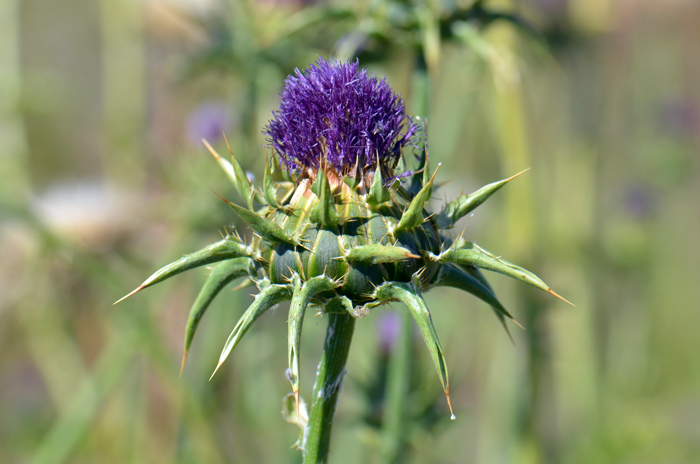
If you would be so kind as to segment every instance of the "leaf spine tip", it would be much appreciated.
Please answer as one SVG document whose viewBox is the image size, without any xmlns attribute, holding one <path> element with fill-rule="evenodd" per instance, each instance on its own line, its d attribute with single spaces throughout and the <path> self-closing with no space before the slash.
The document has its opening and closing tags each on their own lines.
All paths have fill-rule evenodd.
<svg viewBox="0 0 700 464">
<path fill-rule="evenodd" d="M 435 170 L 428 183 L 431 184 L 432 184 L 436 175 L 438 171 L 441 166 L 441 164 L 443 163 L 439 162 Z"/>
<path fill-rule="evenodd" d="M 565 302 L 574 307 L 576 307 L 576 305 L 570 302 L 555 292 L 550 288 L 547 291 L 547 292 Z"/>
<path fill-rule="evenodd" d="M 218 196 L 218 197 L 229 205 L 230 205 L 232 204 L 233 203 L 227 200 L 216 192 L 217 191 L 211 190 L 214 194 Z"/>
<path fill-rule="evenodd" d="M 457 418 L 454 414 L 451 402 L 449 390 L 449 386 L 448 384 L 445 388 L 445 394 L 449 409 L 450 409 L 450 416 L 451 420 L 455 420 Z"/>
<path fill-rule="evenodd" d="M 140 291 L 144 288 L 145 288 L 144 283 L 137 288 L 128 294 L 124 296 L 115 302 L 114 301 L 113 306 L 119 303 L 129 297 Z"/>
<path fill-rule="evenodd" d="M 223 363 L 224 362 L 220 361 L 219 362 L 216 367 L 214 371 L 210 377 L 209 380 L 210 382 L 214 376 L 217 372 Z"/>
<path fill-rule="evenodd" d="M 221 159 L 220 155 L 215 151 L 207 141 L 203 138 L 201 140 L 203 143 L 214 157 L 218 160 Z"/>
<path fill-rule="evenodd" d="M 179 373 L 179 377 L 182 378 L 182 376 L 185 364 L 187 357 L 188 351 L 185 349 L 183 353 L 180 369 Z"/>
<path fill-rule="evenodd" d="M 222 130 L 222 135 L 224 139 L 226 145 L 231 157 L 233 158 L 233 153 L 230 147 L 229 143 L 225 134 Z"/>
<path fill-rule="evenodd" d="M 512 180 L 531 169 L 531 167 L 529 167 L 525 169 L 506 179 L 506 182 L 508 182 Z"/>
</svg>

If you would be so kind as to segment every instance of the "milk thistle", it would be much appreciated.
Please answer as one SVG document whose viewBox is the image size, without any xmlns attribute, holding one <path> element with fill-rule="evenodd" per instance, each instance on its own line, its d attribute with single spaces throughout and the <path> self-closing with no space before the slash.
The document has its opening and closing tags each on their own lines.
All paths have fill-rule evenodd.
<svg viewBox="0 0 700 464">
<path fill-rule="evenodd" d="M 284 301 L 290 301 L 288 324 L 288 377 L 292 387 L 290 414 L 302 430 L 299 443 L 306 464 L 327 461 L 331 426 L 356 320 L 368 315 L 373 308 L 389 302 L 402 302 L 416 321 L 436 369 L 451 412 L 447 366 L 423 293 L 434 287 L 445 286 L 465 290 L 489 304 L 503 325 L 512 317 L 499 301 L 479 268 L 501 273 L 558 296 L 540 278 L 461 237 L 453 240 L 442 234 L 516 176 L 488 185 L 471 194 L 457 197 L 438 214 L 431 212 L 429 202 L 434 189 L 426 148 L 419 146 L 422 124 L 406 116 L 403 100 L 386 83 L 352 63 L 338 63 L 319 59 L 316 64 L 287 78 L 280 106 L 264 131 L 275 154 L 265 167 L 262 189 L 256 190 L 233 155 L 229 163 L 204 142 L 246 202 L 243 206 L 224 200 L 252 230 L 255 237 L 247 245 L 233 229 L 221 240 L 161 268 L 128 296 L 189 269 L 215 263 L 191 310 L 185 334 L 183 365 L 200 319 L 217 293 L 233 280 L 244 277 L 260 289 L 253 303 L 243 314 L 224 346 L 215 373 L 251 326 L 267 310 Z M 299 358 L 302 324 L 309 305 L 328 317 L 328 327 L 309 414 L 300 396 Z M 420 153 L 420 167 L 415 172 L 405 169 L 403 151 L 413 148 Z"/>
</svg>

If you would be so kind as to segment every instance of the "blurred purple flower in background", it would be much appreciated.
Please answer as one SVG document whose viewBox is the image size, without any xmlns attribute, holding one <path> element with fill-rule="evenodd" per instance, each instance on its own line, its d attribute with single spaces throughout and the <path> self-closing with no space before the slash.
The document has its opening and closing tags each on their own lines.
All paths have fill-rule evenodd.
<svg viewBox="0 0 700 464">
<path fill-rule="evenodd" d="M 189 116 L 186 123 L 187 135 L 189 142 L 194 146 L 201 146 L 201 139 L 206 139 L 208 142 L 213 144 L 221 138 L 223 133 L 229 129 L 231 124 L 230 114 L 225 105 L 218 103 L 209 102 L 211 103 L 203 103 L 196 107 Z"/>
<path fill-rule="evenodd" d="M 643 219 L 647 217 L 652 213 L 653 203 L 652 193 L 648 185 L 645 185 L 637 182 L 629 185 L 624 189 L 624 196 L 623 200 L 625 211 L 630 217 L 637 219 Z"/>
<path fill-rule="evenodd" d="M 387 309 L 379 315 L 376 327 L 381 349 L 384 353 L 388 353 L 392 351 L 398 339 L 401 322 L 398 313 L 392 310 Z"/>
<path fill-rule="evenodd" d="M 660 115 L 660 122 L 663 129 L 673 134 L 680 135 L 691 135 L 698 131 L 700 124 L 700 110 L 693 100 L 676 98 L 667 100 L 661 104 Z"/>
</svg>

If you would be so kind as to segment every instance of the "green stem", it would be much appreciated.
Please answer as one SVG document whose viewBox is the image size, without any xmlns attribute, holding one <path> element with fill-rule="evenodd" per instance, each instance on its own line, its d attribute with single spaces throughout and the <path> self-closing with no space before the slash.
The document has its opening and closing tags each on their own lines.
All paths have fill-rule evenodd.
<svg viewBox="0 0 700 464">
<path fill-rule="evenodd" d="M 385 463 L 390 464 L 401 462 L 407 435 L 406 431 L 409 419 L 407 407 L 409 390 L 411 353 L 413 341 L 413 332 L 414 322 L 409 311 L 399 311 L 401 319 L 400 333 L 395 346 L 390 354 L 388 369 L 386 391 L 386 406 L 383 421 L 383 432 L 382 455 Z"/>
<path fill-rule="evenodd" d="M 332 423 L 345 372 L 345 367 L 354 330 L 355 319 L 348 314 L 329 314 L 328 327 L 321 360 L 319 364 L 308 425 L 306 429 L 302 448 L 304 452 L 303 464 L 321 464 L 327 462 L 329 449 Z"/>
</svg>

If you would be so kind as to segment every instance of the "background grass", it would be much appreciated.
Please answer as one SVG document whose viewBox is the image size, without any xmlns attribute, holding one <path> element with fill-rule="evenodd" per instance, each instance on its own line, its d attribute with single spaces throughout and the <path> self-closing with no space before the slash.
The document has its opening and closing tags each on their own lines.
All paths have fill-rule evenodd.
<svg viewBox="0 0 700 464">
<path fill-rule="evenodd" d="M 435 209 L 446 199 L 532 167 L 455 228 L 485 247 L 535 271 L 577 308 L 496 275 L 489 277 L 502 301 L 527 330 L 513 328 L 514 347 L 484 303 L 450 289 L 426 295 L 448 359 L 457 421 L 452 423 L 426 349 L 415 344 L 406 463 L 691 463 L 700 461 L 700 270 L 700 156 L 700 5 L 694 1 L 542 0 L 484 2 L 495 11 L 515 11 L 543 33 L 536 39 L 507 22 L 463 22 L 457 38 L 440 44 L 437 55 L 427 39 L 407 33 L 378 34 L 397 17 L 396 2 L 325 3 L 256 1 L 4 0 L 0 8 L 0 463 L 148 463 L 299 462 L 295 428 L 281 419 L 282 397 L 291 389 L 285 377 L 286 306 L 262 318 L 211 382 L 206 382 L 226 338 L 251 298 L 248 291 L 223 292 L 202 322 L 181 380 L 178 373 L 186 315 L 207 272 L 201 269 L 173 279 L 112 308 L 111 303 L 135 287 L 156 268 L 217 239 L 225 224 L 242 226 L 212 191 L 237 200 L 225 177 L 198 140 L 204 136 L 221 149 L 220 130 L 224 130 L 244 168 L 260 176 L 264 160 L 262 128 L 277 104 L 285 75 L 321 56 L 349 55 L 354 43 L 362 44 L 361 64 L 386 78 L 406 98 L 411 114 L 427 114 L 432 165 L 442 161 Z M 335 426 L 331 462 L 381 462 L 378 449 L 387 330 L 401 305 L 375 311 L 358 324 Z M 308 318 L 302 349 L 302 396 L 310 394 L 326 321 Z M 422 103 L 415 42 L 427 48 L 428 104 Z M 430 21 L 463 2 L 418 2 L 412 6 Z"/>
</svg>

